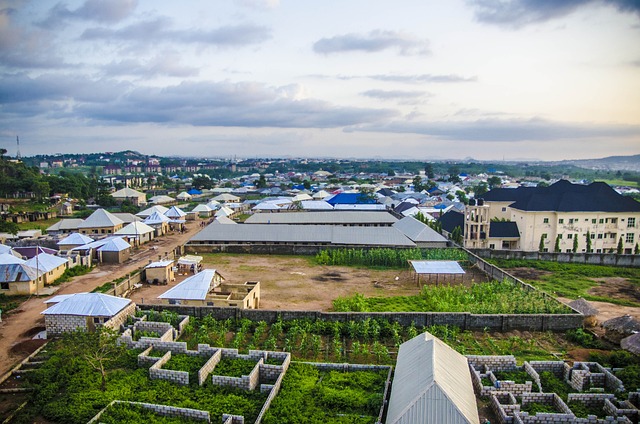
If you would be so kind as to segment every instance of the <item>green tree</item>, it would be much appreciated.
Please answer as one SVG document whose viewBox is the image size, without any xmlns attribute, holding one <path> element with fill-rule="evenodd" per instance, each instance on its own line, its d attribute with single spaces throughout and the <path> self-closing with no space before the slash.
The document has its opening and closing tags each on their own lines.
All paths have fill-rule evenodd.
<svg viewBox="0 0 640 424">
<path fill-rule="evenodd" d="M 587 253 L 591 253 L 592 251 L 592 241 L 590 231 L 588 230 L 586 234 L 586 251 Z"/>
<path fill-rule="evenodd" d="M 492 176 L 487 179 L 487 183 L 489 187 L 490 190 L 500 186 L 502 184 L 502 180 L 500 177 L 496 176 Z"/>
<path fill-rule="evenodd" d="M 264 174 L 260 174 L 259 180 L 258 181 L 256 185 L 257 188 L 266 188 L 267 186 L 266 178 Z"/>
<path fill-rule="evenodd" d="M 393 169 L 389 169 L 387 172 L 387 174 L 390 178 L 391 177 L 396 175 L 394 170 Z"/>
<path fill-rule="evenodd" d="M 4 160 L 4 155 L 7 153 L 7 149 L 3 148 L 0 148 L 0 160 Z"/>
<path fill-rule="evenodd" d="M 435 176 L 432 163 L 426 163 L 425 166 L 424 171 L 425 169 L 425 173 L 428 179 L 433 179 Z"/>
<path fill-rule="evenodd" d="M 557 235 L 555 242 L 554 248 L 554 252 L 559 253 L 560 251 L 560 235 Z"/>
<path fill-rule="evenodd" d="M 462 244 L 463 240 L 462 231 L 460 227 L 456 226 L 450 235 L 450 239 L 456 243 L 458 244 Z"/>
<path fill-rule="evenodd" d="M 15 235 L 19 231 L 19 227 L 16 223 L 9 221 L 0 220 L 0 232 L 5 233 L 9 233 Z"/>
<path fill-rule="evenodd" d="M 576 237 L 574 237 L 573 241 L 573 245 L 572 252 L 575 253 L 577 252 L 578 248 L 578 238 Z"/>
<path fill-rule="evenodd" d="M 311 182 L 308 180 L 304 180 L 303 182 L 303 186 L 306 190 L 310 190 L 311 188 Z"/>
<path fill-rule="evenodd" d="M 102 391 L 106 391 L 106 381 L 108 364 L 119 361 L 126 350 L 125 346 L 117 344 L 118 333 L 109 328 L 103 327 L 99 327 L 95 332 L 87 332 L 83 330 L 78 330 L 65 334 L 63 338 L 64 345 L 68 347 L 73 355 L 82 358 L 87 364 L 101 375 L 101 387 Z"/>
<path fill-rule="evenodd" d="M 636 243 L 634 249 L 634 254 L 636 254 L 636 255 L 640 254 L 640 247 L 638 243 Z"/>
<path fill-rule="evenodd" d="M 415 193 L 416 192 L 421 192 L 424 188 L 423 184 L 422 183 L 422 178 L 418 175 L 413 178 L 413 184 Z"/>
<path fill-rule="evenodd" d="M 483 182 L 482 182 L 472 187 L 473 188 L 474 196 L 476 199 L 487 193 L 488 189 L 488 187 L 487 183 Z"/>
<path fill-rule="evenodd" d="M 461 202 L 466 205 L 468 204 L 468 199 L 465 192 L 460 190 L 456 191 L 456 194 L 460 202 Z"/>
<path fill-rule="evenodd" d="M 543 252 L 544 250 L 544 242 L 545 238 L 543 234 L 540 239 L 539 245 L 539 249 L 538 247 L 539 252 Z"/>
<path fill-rule="evenodd" d="M 616 253 L 618 254 L 622 254 L 624 250 L 623 240 L 621 236 L 618 241 Z"/>
</svg>

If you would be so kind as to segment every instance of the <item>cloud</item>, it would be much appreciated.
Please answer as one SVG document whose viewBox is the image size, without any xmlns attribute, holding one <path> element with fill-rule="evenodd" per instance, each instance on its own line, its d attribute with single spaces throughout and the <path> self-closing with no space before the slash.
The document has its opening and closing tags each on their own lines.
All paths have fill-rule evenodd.
<svg viewBox="0 0 640 424">
<path fill-rule="evenodd" d="M 395 121 L 385 125 L 374 125 L 354 127 L 348 130 L 353 131 L 363 131 L 417 134 L 450 140 L 458 140 L 484 142 L 496 142 L 555 141 L 562 140 L 596 138 L 614 138 L 634 136 L 640 136 L 640 125 L 628 125 L 577 123 L 565 123 L 536 118 L 526 120 L 518 119 L 485 119 L 469 121 L 425 122 L 403 122 Z"/>
<path fill-rule="evenodd" d="M 321 78 L 334 78 L 342 80 L 361 79 L 370 79 L 388 82 L 397 82 L 409 84 L 438 83 L 456 83 L 477 82 L 478 80 L 477 76 L 466 77 L 454 74 L 428 74 L 406 75 L 385 74 L 369 75 L 328 75 L 316 74 L 314 75 L 309 75 L 310 77 Z"/>
<path fill-rule="evenodd" d="M 47 17 L 42 21 L 36 24 L 44 28 L 54 28 L 59 26 L 69 20 L 79 20 L 92 21 L 104 23 L 116 23 L 121 21 L 130 16 L 137 6 L 138 0 L 86 0 L 84 4 L 75 10 L 69 10 L 65 3 L 58 3 L 50 9 Z"/>
<path fill-rule="evenodd" d="M 346 52 L 359 51 L 368 53 L 377 52 L 389 49 L 397 49 L 401 55 L 425 55 L 430 53 L 428 40 L 422 40 L 407 34 L 391 31 L 387 31 L 375 30 L 366 35 L 350 34 L 336 36 L 329 38 L 323 38 L 314 43 L 313 49 L 316 53 L 325 54 Z"/>
<path fill-rule="evenodd" d="M 174 52 L 167 52 L 150 59 L 145 62 L 134 59 L 123 60 L 116 62 L 111 62 L 101 68 L 109 75 L 135 75 L 147 77 L 163 76 L 180 77 L 187 77 L 196 76 L 200 73 L 198 68 L 180 65 L 180 56 Z"/>
<path fill-rule="evenodd" d="M 399 115 L 395 110 L 337 106 L 321 100 L 305 98 L 304 89 L 294 86 L 272 87 L 253 82 L 187 82 L 162 88 L 158 87 L 134 87 L 130 84 L 107 79 L 95 80 L 74 76 L 49 74 L 34 79 L 24 75 L 0 79 L 0 98 L 7 99 L 0 109 L 3 113 L 19 110 L 29 117 L 39 114 L 61 118 L 70 116 L 90 122 L 105 121 L 116 123 L 157 123 L 161 124 L 224 127 L 325 128 L 337 128 L 354 125 L 369 124 L 390 119 Z"/>
<path fill-rule="evenodd" d="M 361 95 L 382 100 L 394 100 L 399 101 L 400 104 L 411 105 L 421 103 L 421 100 L 429 94 L 423 91 L 386 90 L 373 89 L 361 93 Z"/>
<path fill-rule="evenodd" d="M 142 21 L 119 29 L 113 29 L 104 27 L 85 30 L 81 36 L 82 40 L 118 40 L 135 41 L 145 44 L 155 44 L 159 42 L 194 43 L 213 45 L 220 47 L 233 47 L 260 43 L 271 38 L 271 30 L 265 27 L 251 24 L 245 24 L 230 26 L 225 26 L 210 30 L 171 30 L 172 21 L 168 18 L 160 17 L 153 20 Z"/>
<path fill-rule="evenodd" d="M 247 8 L 263 10 L 273 9 L 277 8 L 280 4 L 280 0 L 240 0 L 236 1 L 242 6 Z"/>
<path fill-rule="evenodd" d="M 468 2 L 475 10 L 475 16 L 478 21 L 489 24 L 515 28 L 519 28 L 531 24 L 538 23 L 565 16 L 582 7 L 596 4 L 613 6 L 621 13 L 634 13 L 640 17 L 640 3 L 636 0 L 469 0 Z"/>
</svg>

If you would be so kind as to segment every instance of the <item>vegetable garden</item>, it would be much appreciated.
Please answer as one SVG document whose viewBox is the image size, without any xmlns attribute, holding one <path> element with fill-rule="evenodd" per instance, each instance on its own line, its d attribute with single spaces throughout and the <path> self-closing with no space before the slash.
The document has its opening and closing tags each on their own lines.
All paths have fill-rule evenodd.
<svg viewBox="0 0 640 424">
<path fill-rule="evenodd" d="M 374 248 L 372 249 L 336 249 L 320 251 L 315 257 L 317 264 L 324 265 L 359 266 L 369 267 L 394 268 L 408 268 L 408 260 L 439 260 L 468 261 L 468 256 L 463 250 L 457 249 L 418 249 L 420 248 L 408 249 Z"/>
</svg>

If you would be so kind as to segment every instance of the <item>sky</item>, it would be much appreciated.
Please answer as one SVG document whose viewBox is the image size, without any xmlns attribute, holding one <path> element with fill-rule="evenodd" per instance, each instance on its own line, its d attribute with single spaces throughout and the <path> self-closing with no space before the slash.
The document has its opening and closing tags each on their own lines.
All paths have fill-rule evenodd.
<svg viewBox="0 0 640 424">
<path fill-rule="evenodd" d="M 206 1 L 108 0 L 0 0 L 0 146 L 15 156 L 17 135 L 22 155 L 119 151 L 129 149 L 148 154 L 200 157 L 313 157 L 403 159 L 554 160 L 640 154 L 640 1 L 634 0 L 213 0 Z"/>
</svg>

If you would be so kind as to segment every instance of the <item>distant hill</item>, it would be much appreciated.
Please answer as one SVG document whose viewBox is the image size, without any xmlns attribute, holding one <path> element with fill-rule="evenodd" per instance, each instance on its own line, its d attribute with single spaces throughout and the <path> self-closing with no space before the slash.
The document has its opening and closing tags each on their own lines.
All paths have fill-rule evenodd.
<svg viewBox="0 0 640 424">
<path fill-rule="evenodd" d="M 640 153 L 639 155 L 625 156 L 613 156 L 597 159 L 573 160 L 569 160 L 557 162 L 559 164 L 573 165 L 578 167 L 590 169 L 631 171 L 640 172 Z"/>
</svg>

